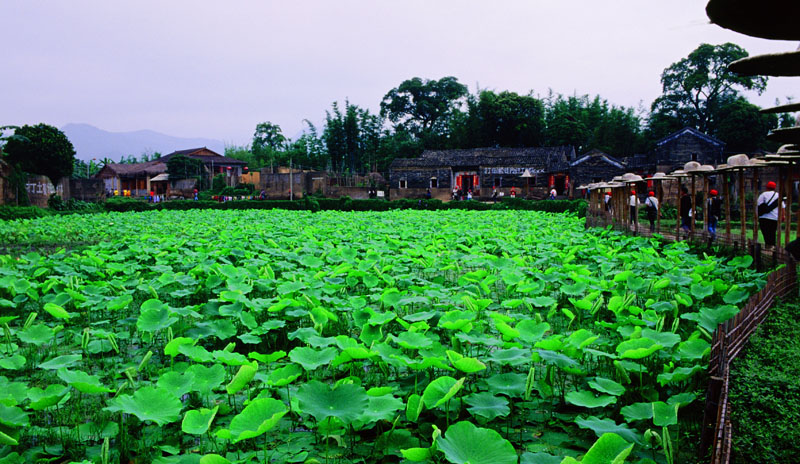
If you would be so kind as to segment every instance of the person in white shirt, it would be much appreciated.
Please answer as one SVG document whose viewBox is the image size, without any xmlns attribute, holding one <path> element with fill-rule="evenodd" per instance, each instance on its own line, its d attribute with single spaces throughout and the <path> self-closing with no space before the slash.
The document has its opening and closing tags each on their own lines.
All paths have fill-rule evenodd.
<svg viewBox="0 0 800 464">
<path fill-rule="evenodd" d="M 629 199 L 630 213 L 630 224 L 638 224 L 638 219 L 636 215 L 637 208 L 640 204 L 638 197 L 636 195 L 636 191 L 631 189 L 631 194 Z"/>
<path fill-rule="evenodd" d="M 611 193 L 607 190 L 604 195 L 605 210 L 610 212 L 612 208 L 611 207 L 612 205 L 610 199 L 611 201 Z"/>
<path fill-rule="evenodd" d="M 655 224 L 657 217 L 659 205 L 658 199 L 655 197 L 655 193 L 652 191 L 648 191 L 648 197 L 645 202 L 647 218 L 650 223 L 650 231 L 651 233 L 655 231 Z"/>
<path fill-rule="evenodd" d="M 778 203 L 780 196 L 775 190 L 777 186 L 775 182 L 769 181 L 766 186 L 767 190 L 758 197 L 757 204 L 757 209 L 759 217 L 759 227 L 763 235 L 766 249 L 774 248 L 776 241 L 776 234 L 778 218 Z M 785 208 L 785 202 L 781 202 L 782 208 Z"/>
<path fill-rule="evenodd" d="M 550 196 L 549 197 L 550 200 L 555 200 L 557 195 L 557 192 L 554 186 L 551 186 L 551 189 L 549 193 Z"/>
</svg>

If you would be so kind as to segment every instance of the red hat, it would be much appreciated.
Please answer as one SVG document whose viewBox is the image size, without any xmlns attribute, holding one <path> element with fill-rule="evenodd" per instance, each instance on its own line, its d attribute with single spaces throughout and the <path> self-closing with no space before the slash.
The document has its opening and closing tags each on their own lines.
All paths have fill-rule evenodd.
<svg viewBox="0 0 800 464">
<path fill-rule="evenodd" d="M 714 189 L 710 190 L 709 194 L 712 196 L 714 196 L 718 195 L 718 191 Z"/>
<path fill-rule="evenodd" d="M 655 193 L 653 191 L 649 191 L 648 194 L 648 196 L 655 196 Z"/>
<path fill-rule="evenodd" d="M 774 190 L 777 186 L 775 182 L 771 181 L 769 181 L 766 186 L 767 189 Z"/>
<path fill-rule="evenodd" d="M 635 195 L 636 193 L 636 191 L 635 190 L 631 190 L 631 195 Z"/>
</svg>

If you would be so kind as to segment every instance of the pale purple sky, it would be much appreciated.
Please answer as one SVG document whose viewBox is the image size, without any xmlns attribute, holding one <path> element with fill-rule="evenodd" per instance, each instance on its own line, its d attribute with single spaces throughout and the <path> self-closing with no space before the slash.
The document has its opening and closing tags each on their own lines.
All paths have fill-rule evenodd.
<svg viewBox="0 0 800 464">
<path fill-rule="evenodd" d="M 562 94 L 598 94 L 617 105 L 647 107 L 661 92 L 659 77 L 664 68 L 687 55 L 701 43 L 735 42 L 754 54 L 795 50 L 798 44 L 751 38 L 708 23 L 702 0 L 566 0 L 474 1 L 470 0 L 338 1 L 136 1 L 80 0 L 60 1 L 4 0 L 0 8 L 3 19 L 0 34 L 0 125 L 45 122 L 60 127 L 67 123 L 87 123 L 109 131 L 154 130 L 181 137 L 210 137 L 237 144 L 249 143 L 257 123 L 268 120 L 281 126 L 288 137 L 299 133 L 304 117 L 319 124 L 333 101 L 349 101 L 377 112 L 384 93 L 413 76 L 435 79 L 452 74 L 474 92 L 477 87 L 546 95 L 549 89 Z M 797 96 L 798 79 L 771 78 L 766 94 L 750 98 L 756 104 L 770 107 L 778 97 Z"/>
</svg>

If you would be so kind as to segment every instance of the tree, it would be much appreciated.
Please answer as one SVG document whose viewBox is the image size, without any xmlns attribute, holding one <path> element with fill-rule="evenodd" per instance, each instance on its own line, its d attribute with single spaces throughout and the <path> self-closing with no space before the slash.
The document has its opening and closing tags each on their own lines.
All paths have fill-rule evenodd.
<svg viewBox="0 0 800 464">
<path fill-rule="evenodd" d="M 778 117 L 774 114 L 762 114 L 758 106 L 750 103 L 743 98 L 738 98 L 722 106 L 719 111 L 716 136 L 726 143 L 726 150 L 734 152 L 743 152 L 747 153 L 755 151 L 761 148 L 769 148 L 774 151 L 778 148 L 775 143 L 770 144 L 766 138 L 768 132 L 778 126 Z"/>
<path fill-rule="evenodd" d="M 748 56 L 747 51 L 732 42 L 719 45 L 702 44 L 685 58 L 666 68 L 661 76 L 663 94 L 652 103 L 651 111 L 655 116 L 654 122 L 663 127 L 687 126 L 694 127 L 703 132 L 714 135 L 718 127 L 721 107 L 739 97 L 739 90 L 754 90 L 760 94 L 766 89 L 767 78 L 762 76 L 740 76 L 728 70 L 728 66 L 731 62 Z M 675 119 L 677 123 L 663 124 L 668 117 Z M 654 137 L 666 135 L 653 132 Z"/>
<path fill-rule="evenodd" d="M 65 134 L 55 127 L 44 124 L 40 124 L 33 126 L 26 125 L 15 130 L 15 137 L 9 139 L 4 147 L 7 161 L 11 164 L 17 166 L 22 170 L 28 173 L 45 175 L 56 185 L 62 177 L 69 177 L 72 173 L 74 168 L 75 152 L 74 147 Z"/>
<path fill-rule="evenodd" d="M 371 114 L 368 109 L 363 109 L 346 101 L 344 111 L 340 107 L 337 101 L 333 103 L 331 111 L 326 111 L 326 123 L 322 137 L 333 170 L 342 172 L 348 170 L 352 173 L 368 171 L 378 159 L 377 153 L 380 147 L 381 129 L 383 122 L 379 116 Z"/>
<path fill-rule="evenodd" d="M 393 123 L 395 130 L 403 130 L 424 142 L 427 148 L 435 148 L 444 144 L 447 138 L 449 126 L 448 120 L 463 102 L 468 93 L 467 87 L 457 81 L 456 77 L 445 77 L 439 80 L 424 80 L 417 77 L 401 82 L 398 87 L 391 90 L 385 95 L 381 103 L 381 116 L 386 118 Z"/>
<path fill-rule="evenodd" d="M 167 160 L 167 170 L 170 180 L 174 180 L 191 178 L 195 178 L 199 179 L 203 177 L 204 167 L 203 162 L 200 160 L 188 157 L 184 155 L 178 154 Z"/>
<path fill-rule="evenodd" d="M 256 160 L 264 166 L 268 165 L 272 166 L 278 158 L 279 154 L 285 147 L 286 139 L 282 133 L 280 126 L 267 121 L 257 125 L 254 134 L 252 145 L 252 151 Z"/>
<path fill-rule="evenodd" d="M 491 91 L 485 90 L 480 92 L 477 99 L 473 97 L 468 98 L 468 113 L 465 119 L 465 146 L 470 147 L 524 147 L 539 146 L 543 145 L 545 124 L 544 115 L 544 105 L 540 100 L 530 95 L 521 96 L 516 93 L 505 91 L 498 93 Z"/>
</svg>

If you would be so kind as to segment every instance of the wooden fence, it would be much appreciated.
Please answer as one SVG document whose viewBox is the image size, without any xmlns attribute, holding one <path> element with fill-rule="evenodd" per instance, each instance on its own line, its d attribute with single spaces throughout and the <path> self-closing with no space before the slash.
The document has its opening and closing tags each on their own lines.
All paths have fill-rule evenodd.
<svg viewBox="0 0 800 464">
<path fill-rule="evenodd" d="M 731 408 L 729 403 L 730 371 L 731 364 L 741 351 L 750 336 L 766 317 L 770 308 L 775 304 L 776 300 L 797 291 L 797 271 L 795 261 L 784 248 L 777 247 L 768 254 L 773 264 L 782 264 L 779 268 L 768 274 L 765 288 L 751 296 L 735 317 L 719 325 L 713 335 L 708 371 L 709 375 L 709 385 L 707 390 L 701 439 L 699 451 L 701 456 L 707 455 L 710 448 L 711 464 L 729 464 L 731 458 L 732 432 L 730 417 Z M 587 227 L 604 227 L 610 225 L 617 229 L 635 234 L 650 235 L 649 228 L 638 225 L 622 224 L 614 220 L 609 213 L 595 209 L 587 211 Z M 747 245 L 748 252 L 754 256 L 754 264 L 760 268 L 763 262 L 760 244 L 750 241 Z M 737 241 L 739 237 L 721 234 L 717 238 L 720 242 L 736 247 L 743 246 Z M 705 231 L 696 231 L 693 239 L 705 240 L 707 236 Z M 665 238 L 674 240 L 677 236 L 667 233 L 661 233 Z"/>
</svg>

